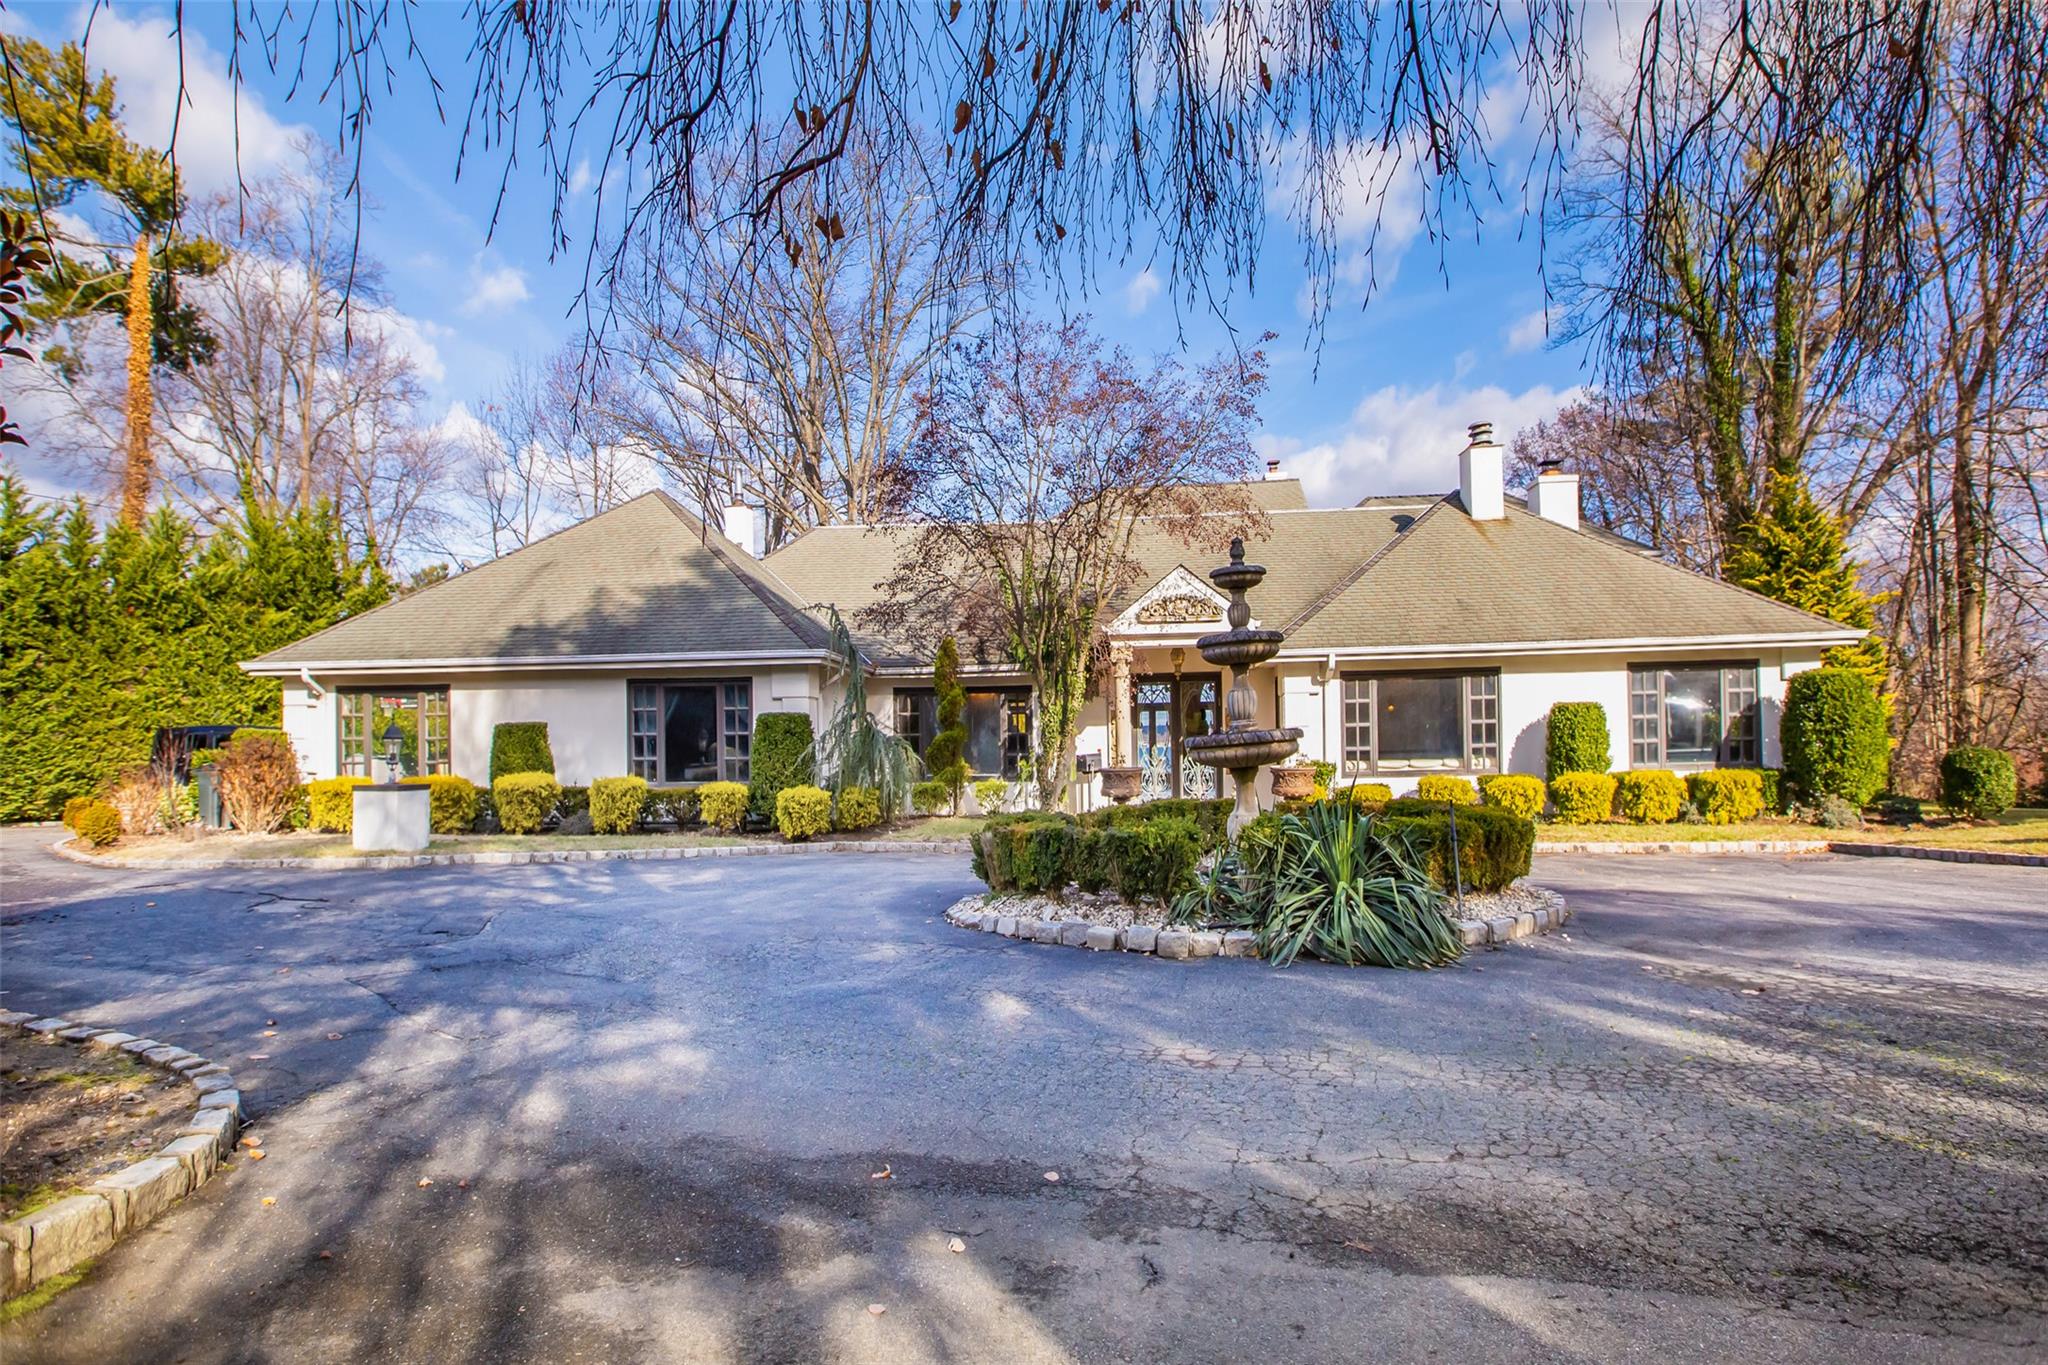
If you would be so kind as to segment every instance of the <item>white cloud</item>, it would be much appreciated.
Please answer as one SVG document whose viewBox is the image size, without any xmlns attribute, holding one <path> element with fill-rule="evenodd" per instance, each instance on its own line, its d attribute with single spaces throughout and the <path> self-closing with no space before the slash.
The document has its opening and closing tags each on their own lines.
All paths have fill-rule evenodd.
<svg viewBox="0 0 2048 1365">
<path fill-rule="evenodd" d="M 567 183 L 567 193 L 572 196 L 578 196 L 590 189 L 594 182 L 594 174 L 589 158 L 580 158 L 573 168 Z"/>
<path fill-rule="evenodd" d="M 1162 289 L 1163 284 L 1156 272 L 1149 266 L 1127 282 L 1124 292 L 1126 311 L 1133 316 L 1143 315 Z"/>
<path fill-rule="evenodd" d="M 1551 310 L 1546 306 L 1532 311 L 1514 322 L 1503 332 L 1508 353 L 1519 353 L 1538 349 L 1545 345 L 1553 333 Z"/>
<path fill-rule="evenodd" d="M 1517 432 L 1547 418 L 1579 395 L 1577 387 L 1558 390 L 1539 385 L 1514 395 L 1495 385 L 1466 389 L 1437 383 L 1421 390 L 1387 385 L 1366 395 L 1353 410 L 1342 432 L 1314 443 L 1283 432 L 1266 431 L 1254 439 L 1255 451 L 1263 458 L 1280 458 L 1286 473 L 1302 479 L 1305 493 L 1312 506 L 1344 506 L 1373 493 L 1443 493 L 1457 484 L 1456 455 L 1465 443 L 1467 426 L 1473 421 L 1490 420 L 1500 443 L 1509 445 Z"/>
<path fill-rule="evenodd" d="M 470 293 L 460 309 L 465 315 L 473 316 L 502 311 L 527 301 L 531 296 L 523 269 L 509 265 L 486 267 L 480 254 L 470 264 Z"/>
<path fill-rule="evenodd" d="M 303 126 L 282 123 L 269 112 L 260 96 L 245 88 L 238 93 L 228 78 L 225 59 L 189 24 L 183 38 L 184 106 L 179 106 L 180 75 L 178 45 L 167 17 L 143 14 L 132 18 L 113 8 L 102 7 L 92 16 L 87 61 L 114 76 L 128 134 L 146 146 L 168 147 L 176 124 L 176 160 L 188 192 L 197 195 L 233 191 L 237 184 L 237 157 L 242 178 L 252 179 L 299 163 L 296 143 L 309 133 Z M 75 12 L 77 22 L 63 29 L 46 23 L 44 37 L 59 42 L 84 33 L 83 10 Z"/>
</svg>

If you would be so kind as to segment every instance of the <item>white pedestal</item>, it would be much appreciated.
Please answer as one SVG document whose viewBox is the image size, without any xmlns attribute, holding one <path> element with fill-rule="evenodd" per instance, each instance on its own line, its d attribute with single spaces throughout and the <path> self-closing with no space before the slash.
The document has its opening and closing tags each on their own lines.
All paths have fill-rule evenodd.
<svg viewBox="0 0 2048 1365">
<path fill-rule="evenodd" d="M 353 791 L 353 847 L 361 851 L 421 851 L 427 848 L 431 839 L 430 792 L 426 785 L 360 785 Z"/>
</svg>

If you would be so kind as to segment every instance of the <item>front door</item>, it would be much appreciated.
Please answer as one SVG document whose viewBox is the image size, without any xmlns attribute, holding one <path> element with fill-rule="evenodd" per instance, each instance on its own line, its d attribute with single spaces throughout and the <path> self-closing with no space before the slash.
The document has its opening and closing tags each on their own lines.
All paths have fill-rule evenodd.
<svg viewBox="0 0 2048 1365">
<path fill-rule="evenodd" d="M 1178 796 L 1206 798 L 1216 795 L 1216 769 L 1189 760 L 1183 747 L 1186 739 L 1211 733 L 1218 726 L 1219 680 L 1216 674 L 1140 677 L 1134 688 L 1132 725 L 1136 749 L 1134 756 L 1143 773 L 1140 796 L 1144 800 Z"/>
</svg>

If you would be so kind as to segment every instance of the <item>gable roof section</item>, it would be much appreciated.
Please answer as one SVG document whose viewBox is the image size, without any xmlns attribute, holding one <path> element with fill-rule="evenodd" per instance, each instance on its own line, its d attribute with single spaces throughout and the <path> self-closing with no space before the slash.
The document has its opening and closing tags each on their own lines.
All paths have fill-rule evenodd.
<svg viewBox="0 0 2048 1365">
<path fill-rule="evenodd" d="M 291 671 L 300 667 L 512 663 L 555 664 L 574 660 L 808 654 L 824 649 L 827 632 L 774 574 L 658 490 L 633 499 L 584 522 L 251 661 L 253 671 Z"/>
<path fill-rule="evenodd" d="M 1411 649 L 1782 636 L 1852 640 L 1862 632 L 1644 555 L 1618 539 L 1562 527 L 1510 504 L 1502 521 L 1476 522 L 1447 497 L 1354 571 L 1334 591 L 1289 622 L 1288 650 Z"/>
</svg>

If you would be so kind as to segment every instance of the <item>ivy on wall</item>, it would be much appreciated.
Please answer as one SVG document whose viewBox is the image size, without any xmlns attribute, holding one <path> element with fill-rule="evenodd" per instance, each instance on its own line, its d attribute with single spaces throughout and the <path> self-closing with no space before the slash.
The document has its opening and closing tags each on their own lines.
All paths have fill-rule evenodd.
<svg viewBox="0 0 2048 1365">
<path fill-rule="evenodd" d="M 0 473 L 0 821 L 53 817 L 68 796 L 92 793 L 121 769 L 148 760 L 152 732 L 161 725 L 236 723 L 276 727 L 280 722 L 280 682 L 243 673 L 237 664 L 388 600 L 393 586 L 373 553 L 354 550 L 325 505 L 274 516 L 248 510 L 237 524 L 206 534 L 169 509 L 160 510 L 138 528 L 98 526 L 83 504 L 37 504 L 14 477 Z"/>
</svg>

